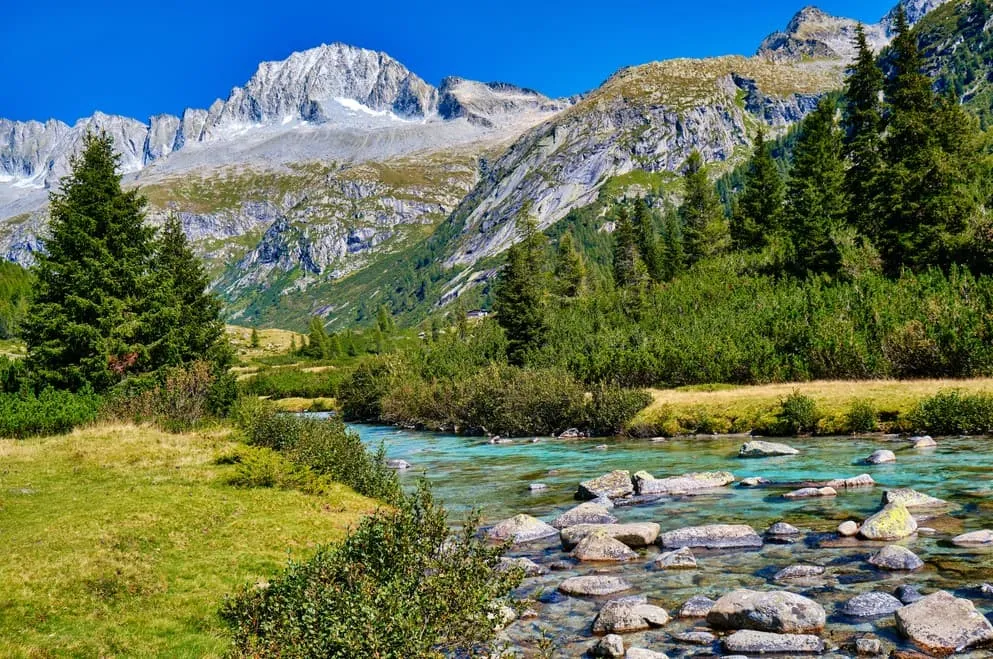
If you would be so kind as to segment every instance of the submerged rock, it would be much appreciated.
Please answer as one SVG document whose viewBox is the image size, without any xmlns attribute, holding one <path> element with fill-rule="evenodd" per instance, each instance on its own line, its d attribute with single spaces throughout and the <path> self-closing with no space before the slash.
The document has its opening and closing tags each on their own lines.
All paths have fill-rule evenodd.
<svg viewBox="0 0 993 659">
<path fill-rule="evenodd" d="M 784 591 L 760 592 L 740 589 L 721 597 L 715 604 L 707 616 L 708 623 L 716 629 L 747 629 L 777 633 L 797 634 L 816 633 L 823 629 L 826 621 L 826 613 L 820 605 L 812 600 L 796 594 Z"/>
<path fill-rule="evenodd" d="M 779 538 L 788 537 L 795 537 L 800 535 L 801 531 L 796 527 L 785 522 L 780 521 L 770 526 L 766 531 L 766 535 Z"/>
<path fill-rule="evenodd" d="M 559 534 L 558 530 L 542 521 L 526 514 L 522 514 L 500 522 L 489 529 L 486 534 L 489 539 L 501 541 L 511 541 L 515 543 L 523 543 L 530 542 Z"/>
<path fill-rule="evenodd" d="M 622 592 L 633 589 L 632 585 L 623 578 L 603 575 L 590 575 L 568 578 L 559 585 L 559 590 L 567 595 L 586 596 L 602 596 Z"/>
<path fill-rule="evenodd" d="M 905 584 L 897 587 L 894 594 L 904 605 L 911 604 L 920 600 L 925 596 L 914 586 Z"/>
<path fill-rule="evenodd" d="M 748 477 L 739 482 L 742 487 L 750 487 L 748 488 L 758 487 L 762 485 L 769 484 L 770 482 L 769 480 L 763 477 Z"/>
<path fill-rule="evenodd" d="M 547 490 L 548 488 L 547 484 L 541 483 L 533 483 L 529 485 L 529 491 L 533 492 L 537 492 Z"/>
<path fill-rule="evenodd" d="M 625 544 L 615 539 L 603 531 L 594 531 L 582 539 L 576 546 L 570 554 L 574 559 L 585 562 L 623 562 L 636 559 L 638 555 Z"/>
<path fill-rule="evenodd" d="M 658 479 L 646 472 L 639 472 L 634 475 L 637 493 L 643 495 L 682 495 L 726 486 L 734 482 L 735 476 L 729 472 L 709 472 L 691 473 L 678 476 Z"/>
<path fill-rule="evenodd" d="M 925 436 L 911 437 L 909 441 L 913 443 L 913 449 L 922 449 L 933 448 L 937 446 L 937 442 L 930 436 L 926 435 Z"/>
<path fill-rule="evenodd" d="M 649 546 L 655 542 L 659 535 L 661 525 L 651 522 L 643 522 L 639 523 L 617 524 L 582 524 L 561 529 L 560 535 L 563 546 L 569 550 L 589 535 L 600 532 L 631 547 L 637 548 Z"/>
<path fill-rule="evenodd" d="M 915 554 L 907 548 L 896 545 L 888 545 L 869 558 L 868 562 L 873 565 L 882 569 L 893 571 L 913 571 L 921 568 L 924 564 L 922 560 Z"/>
<path fill-rule="evenodd" d="M 609 634 L 598 641 L 590 651 L 590 655 L 593 657 L 619 658 L 624 656 L 624 644 L 621 636 L 614 634 Z"/>
<path fill-rule="evenodd" d="M 856 654 L 860 656 L 877 656 L 883 654 L 883 649 L 882 644 L 879 639 L 871 638 L 860 638 L 855 640 L 855 646 Z"/>
<path fill-rule="evenodd" d="M 824 487 L 830 487 L 836 490 L 847 489 L 854 489 L 870 487 L 874 487 L 876 483 L 870 474 L 862 474 L 855 477 L 844 479 L 833 479 L 823 484 Z"/>
<path fill-rule="evenodd" d="M 837 491 L 831 487 L 824 487 L 820 488 L 803 488 L 786 493 L 783 496 L 784 498 L 791 499 L 816 498 L 821 497 L 832 497 L 837 496 Z"/>
<path fill-rule="evenodd" d="M 898 503 L 887 505 L 874 515 L 864 521 L 860 528 L 860 534 L 864 539 L 887 541 L 898 540 L 914 534 L 917 529 L 917 523 L 904 505 Z"/>
<path fill-rule="evenodd" d="M 781 570 L 774 575 L 773 580 L 778 582 L 812 578 L 825 574 L 825 567 L 810 565 L 793 565 Z"/>
<path fill-rule="evenodd" d="M 413 465 L 405 460 L 399 459 L 391 459 L 386 462 L 388 468 L 393 469 L 399 471 L 405 471 L 411 469 Z"/>
<path fill-rule="evenodd" d="M 524 557 L 516 558 L 501 557 L 495 569 L 502 572 L 518 569 L 522 571 L 526 577 L 540 576 L 548 574 L 549 570 L 529 559 Z"/>
<path fill-rule="evenodd" d="M 762 539 L 749 525 L 737 525 L 716 524 L 684 528 L 664 533 L 660 537 L 660 543 L 664 548 L 673 549 L 684 547 L 714 549 L 751 548 L 760 548 L 763 543 Z"/>
<path fill-rule="evenodd" d="M 684 603 L 676 613 L 677 617 L 682 618 L 705 618 L 713 607 L 716 601 L 704 596 L 697 595 L 692 597 Z"/>
<path fill-rule="evenodd" d="M 993 547 L 993 531 L 989 530 L 980 530 L 959 535 L 952 539 L 952 543 L 957 546 L 964 547 Z"/>
<path fill-rule="evenodd" d="M 613 499 L 629 495 L 635 491 L 632 482 L 630 472 L 626 470 L 616 470 L 596 478 L 580 482 L 576 496 L 580 499 L 595 499 L 602 497 Z"/>
<path fill-rule="evenodd" d="M 757 458 L 795 455 L 800 454 L 798 450 L 786 444 L 755 440 L 745 443 L 739 451 L 738 457 L 743 458 Z"/>
<path fill-rule="evenodd" d="M 837 533 L 843 537 L 852 537 L 858 534 L 859 530 L 859 525 L 853 521 L 845 521 L 838 526 Z"/>
<path fill-rule="evenodd" d="M 858 595 L 850 600 L 842 607 L 841 612 L 845 615 L 858 618 L 868 619 L 890 615 L 904 606 L 900 600 L 893 596 L 886 593 L 876 592 L 869 592 Z"/>
<path fill-rule="evenodd" d="M 581 504 L 561 514 L 551 522 L 552 526 L 558 529 L 561 529 L 582 524 L 612 524 L 617 522 L 617 518 L 610 514 L 607 508 L 603 505 L 595 501 L 589 501 Z"/>
<path fill-rule="evenodd" d="M 595 634 L 632 632 L 663 626 L 669 622 L 669 614 L 662 608 L 648 604 L 645 598 L 637 596 L 610 601 L 602 607 L 593 623 L 592 629 Z"/>
<path fill-rule="evenodd" d="M 673 634 L 673 639 L 679 642 L 694 645 L 698 645 L 703 646 L 710 645 L 718 639 L 713 633 L 702 631 L 689 631 L 687 632 Z"/>
<path fill-rule="evenodd" d="M 945 591 L 939 591 L 895 612 L 897 630 L 924 651 L 945 654 L 964 651 L 993 641 L 993 625 L 977 610 L 971 601 L 958 598 Z"/>
<path fill-rule="evenodd" d="M 628 648 L 624 656 L 627 659 L 669 659 L 666 654 L 642 648 Z"/>
<path fill-rule="evenodd" d="M 862 461 L 866 464 L 875 465 L 897 462 L 895 455 L 891 450 L 882 449 L 874 452 Z"/>
<path fill-rule="evenodd" d="M 813 635 L 787 634 L 781 634 L 750 630 L 739 630 L 725 638 L 723 642 L 725 649 L 731 652 L 742 652 L 756 654 L 764 654 L 771 653 L 782 654 L 786 653 L 819 654 L 825 650 L 824 642 L 818 637 Z"/>
<path fill-rule="evenodd" d="M 918 492 L 910 488 L 899 488 L 885 491 L 882 498 L 882 505 L 898 503 L 903 505 L 910 510 L 921 509 L 930 509 L 948 507 L 949 502 Z"/>
<path fill-rule="evenodd" d="M 662 553 L 654 560 L 654 567 L 661 569 L 693 569 L 697 568 L 697 562 L 691 550 L 687 546 L 676 550 Z"/>
</svg>

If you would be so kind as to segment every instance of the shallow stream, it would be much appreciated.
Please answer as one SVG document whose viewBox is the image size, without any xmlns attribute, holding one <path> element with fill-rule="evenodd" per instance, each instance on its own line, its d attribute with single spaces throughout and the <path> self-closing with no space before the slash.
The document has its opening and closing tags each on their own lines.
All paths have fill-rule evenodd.
<svg viewBox="0 0 993 659">
<path fill-rule="evenodd" d="M 804 438 L 790 442 L 802 452 L 798 456 L 752 459 L 736 457 L 744 438 L 609 441 L 604 450 L 602 440 L 518 440 L 508 444 L 489 444 L 485 439 L 416 432 L 373 426 L 354 426 L 369 445 L 385 444 L 389 458 L 407 459 L 414 467 L 401 478 L 410 485 L 426 474 L 437 497 L 445 502 L 456 518 L 477 507 L 488 525 L 522 511 L 548 521 L 574 505 L 577 483 L 615 469 L 646 470 L 659 478 L 697 471 L 731 471 L 739 479 L 758 475 L 783 486 L 752 489 L 733 486 L 698 496 L 668 498 L 646 505 L 616 508 L 613 513 L 622 522 L 655 521 L 665 530 L 710 523 L 750 524 L 761 535 L 773 522 L 786 521 L 805 532 L 794 544 L 765 544 L 760 551 L 710 552 L 694 550 L 700 568 L 686 571 L 662 571 L 651 568 L 657 549 L 645 550 L 638 561 L 618 566 L 579 565 L 525 581 L 518 595 L 555 600 L 551 594 L 566 577 L 602 571 L 621 574 L 653 602 L 673 612 L 694 594 L 716 598 L 737 587 L 789 589 L 818 601 L 829 612 L 825 639 L 841 649 L 856 636 L 872 633 L 892 647 L 905 647 L 896 632 L 892 615 L 868 623 L 847 619 L 837 612 L 849 598 L 867 591 L 893 592 L 899 584 L 913 584 L 926 594 L 940 588 L 970 599 L 989 617 L 993 599 L 985 599 L 978 586 L 993 579 L 993 552 L 955 548 L 947 540 L 963 532 L 993 527 L 993 472 L 989 438 L 943 438 L 936 449 L 914 450 L 907 441 L 890 438 Z M 956 504 L 950 513 L 918 522 L 934 530 L 933 535 L 920 534 L 901 542 L 925 560 L 925 568 L 913 573 L 888 573 L 877 570 L 865 561 L 885 543 L 840 539 L 834 532 L 840 522 L 850 519 L 861 521 L 879 509 L 883 490 L 893 487 L 909 487 Z M 584 598 L 562 598 L 558 602 L 536 603 L 537 619 L 517 621 L 507 632 L 513 643 L 527 649 L 544 629 L 566 656 L 580 656 L 593 640 L 590 626 L 602 601 Z M 702 621 L 673 620 L 661 630 L 625 635 L 625 644 L 650 648 L 676 657 L 718 654 L 720 649 L 685 645 L 672 640 L 671 635 L 702 625 Z M 869 472 L 878 483 L 875 487 L 840 492 L 837 498 L 788 500 L 781 497 L 791 483 L 849 477 Z M 789 585 L 773 584 L 772 577 L 779 569 L 798 563 L 826 566 L 825 576 Z M 516 547 L 511 555 L 528 557 L 542 564 L 569 558 L 555 540 Z M 879 447 L 895 451 L 897 463 L 869 467 L 860 461 Z M 531 494 L 529 484 L 545 483 L 548 489 Z"/>
</svg>

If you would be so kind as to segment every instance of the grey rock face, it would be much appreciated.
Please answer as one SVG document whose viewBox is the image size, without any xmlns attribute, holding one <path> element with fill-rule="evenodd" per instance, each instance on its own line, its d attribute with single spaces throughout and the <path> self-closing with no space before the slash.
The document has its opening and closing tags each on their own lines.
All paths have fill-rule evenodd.
<svg viewBox="0 0 993 659">
<path fill-rule="evenodd" d="M 853 617 L 866 619 L 880 617 L 892 614 L 905 605 L 899 599 L 886 593 L 874 592 L 869 592 L 857 596 L 846 602 L 840 611 L 845 615 Z"/>
<path fill-rule="evenodd" d="M 819 637 L 812 635 L 788 634 L 780 634 L 749 630 L 741 630 L 735 632 L 724 639 L 723 644 L 726 650 L 730 652 L 742 652 L 758 654 L 779 653 L 819 654 L 824 651 L 824 643 Z"/>
<path fill-rule="evenodd" d="M 707 616 L 708 623 L 718 629 L 747 629 L 777 633 L 801 634 L 816 633 L 823 629 L 826 619 L 826 614 L 823 608 L 814 601 L 796 594 L 783 591 L 761 592 L 742 589 L 725 595 L 717 601 Z"/>
<path fill-rule="evenodd" d="M 730 549 L 753 548 L 761 547 L 763 543 L 762 538 L 748 525 L 734 525 L 716 524 L 694 527 L 689 527 L 664 533 L 660 537 L 660 544 L 667 549 L 675 549 L 683 547 L 714 549 Z"/>
</svg>

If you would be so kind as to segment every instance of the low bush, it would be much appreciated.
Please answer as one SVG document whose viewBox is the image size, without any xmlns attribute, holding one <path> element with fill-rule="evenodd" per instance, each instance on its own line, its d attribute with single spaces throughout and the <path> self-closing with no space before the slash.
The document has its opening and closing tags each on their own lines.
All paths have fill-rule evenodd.
<svg viewBox="0 0 993 659">
<path fill-rule="evenodd" d="M 101 404 L 101 397 L 89 392 L 72 393 L 48 388 L 37 395 L 26 390 L 15 394 L 0 394 L 0 437 L 20 438 L 67 433 L 77 427 L 96 421 Z"/>
<path fill-rule="evenodd" d="M 971 394 L 956 390 L 945 390 L 920 401 L 908 416 L 907 420 L 911 429 L 938 435 L 967 434 L 985 434 L 993 432 L 993 394 L 979 393 Z"/>
<path fill-rule="evenodd" d="M 795 391 L 781 402 L 781 408 L 777 415 L 778 434 L 791 435 L 814 431 L 820 418 L 816 403 L 813 399 L 796 391 Z"/>
<path fill-rule="evenodd" d="M 477 521 L 470 519 L 454 537 L 449 531 L 446 513 L 425 487 L 392 509 L 381 509 L 365 519 L 342 544 L 320 548 L 310 561 L 290 563 L 285 571 L 262 588 L 249 584 L 225 601 L 220 614 L 232 632 L 235 654 L 262 658 L 319 656 L 332 658 L 467 656 L 486 651 L 495 634 L 493 619 L 503 598 L 519 583 L 522 575 L 518 571 L 500 572 L 494 569 L 503 548 L 490 546 L 477 536 Z"/>
<path fill-rule="evenodd" d="M 285 398 L 332 398 L 337 396 L 342 381 L 348 377 L 347 371 L 333 368 L 316 372 L 306 371 L 301 368 L 270 368 L 239 382 L 239 392 L 244 395 L 265 396 L 276 399 Z"/>
<path fill-rule="evenodd" d="M 401 381 L 404 369 L 402 361 L 394 357 L 372 358 L 362 361 L 352 373 L 343 382 L 338 393 L 338 402 L 344 418 L 349 421 L 378 421 L 382 418 L 383 410 L 382 401 L 397 382 Z"/>
<path fill-rule="evenodd" d="M 625 430 L 626 426 L 638 413 L 652 402 L 652 396 L 647 391 L 627 389 L 608 384 L 601 384 L 593 387 L 590 399 L 586 407 L 586 420 L 585 424 L 592 434 L 598 436 L 611 436 L 620 434 Z"/>
<path fill-rule="evenodd" d="M 871 401 L 865 400 L 857 400 L 852 403 L 845 416 L 846 430 L 851 433 L 862 433 L 875 431 L 878 427 L 876 410 Z"/>
</svg>

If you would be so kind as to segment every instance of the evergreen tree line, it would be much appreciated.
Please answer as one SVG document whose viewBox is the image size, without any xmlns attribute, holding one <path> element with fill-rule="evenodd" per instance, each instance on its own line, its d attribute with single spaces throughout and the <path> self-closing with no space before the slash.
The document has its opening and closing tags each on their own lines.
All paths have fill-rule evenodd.
<svg viewBox="0 0 993 659">
<path fill-rule="evenodd" d="M 30 307 L 20 333 L 27 344 L 26 382 L 38 390 L 48 387 L 73 391 L 86 390 L 104 392 L 124 382 L 136 382 L 169 368 L 204 361 L 212 363 L 219 374 L 232 358 L 220 316 L 220 303 L 207 292 L 208 281 L 202 264 L 192 252 L 178 218 L 172 215 L 158 233 L 145 222 L 146 201 L 137 189 L 123 190 L 118 169 L 119 159 L 107 134 L 88 134 L 80 154 L 73 160 L 71 173 L 61 181 L 60 191 L 51 194 L 49 235 L 33 269 L 34 278 Z"/>
</svg>

